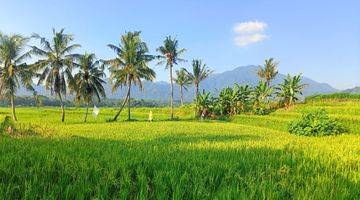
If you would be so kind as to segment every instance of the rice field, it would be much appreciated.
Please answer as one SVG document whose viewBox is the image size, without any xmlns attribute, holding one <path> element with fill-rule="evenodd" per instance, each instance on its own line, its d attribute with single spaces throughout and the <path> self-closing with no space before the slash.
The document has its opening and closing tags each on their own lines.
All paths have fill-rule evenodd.
<svg viewBox="0 0 360 200">
<path fill-rule="evenodd" d="M 360 199 L 360 102 L 354 101 L 334 102 L 314 102 L 298 105 L 289 110 L 279 110 L 266 116 L 240 115 L 228 121 L 198 121 L 193 119 L 193 110 L 186 108 L 176 108 L 177 121 L 168 121 L 168 110 L 164 108 L 133 108 L 133 118 L 138 121 L 126 122 L 125 111 L 119 122 L 109 123 L 105 121 L 115 114 L 115 108 L 101 108 L 98 118 L 90 116 L 87 124 L 83 123 L 84 108 L 66 108 L 66 123 L 60 123 L 60 108 L 17 108 L 18 124 L 24 126 L 32 126 L 40 134 L 36 136 L 18 137 L 0 136 L 0 198 L 5 199 Z M 290 135 L 287 131 L 288 122 L 300 116 L 302 112 L 313 110 L 324 107 L 329 113 L 350 128 L 350 133 L 338 136 L 322 137 L 307 137 Z M 10 115 L 10 108 L 0 108 L 0 116 Z M 153 113 L 154 122 L 147 122 L 147 116 L 151 109 Z"/>
</svg>

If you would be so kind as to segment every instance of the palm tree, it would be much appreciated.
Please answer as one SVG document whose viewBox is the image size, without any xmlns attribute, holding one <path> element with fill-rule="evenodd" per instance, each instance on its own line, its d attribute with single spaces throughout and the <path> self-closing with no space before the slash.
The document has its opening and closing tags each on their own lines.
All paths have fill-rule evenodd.
<svg viewBox="0 0 360 200">
<path fill-rule="evenodd" d="M 299 100 L 301 98 L 298 96 L 302 95 L 303 90 L 306 86 L 306 84 L 301 84 L 301 74 L 294 76 L 290 76 L 290 74 L 289 73 L 283 83 L 279 84 L 279 86 L 275 89 L 277 90 L 276 95 L 280 98 L 280 102 L 284 105 L 286 109 L 290 107 L 293 103 Z"/>
<path fill-rule="evenodd" d="M 30 53 L 28 52 L 24 53 L 23 51 L 28 39 L 23 37 L 20 35 L 4 35 L 0 33 L 0 96 L 3 97 L 8 98 L 10 102 L 12 110 L 12 116 L 14 121 L 17 121 L 14 102 L 17 89 L 22 85 L 29 90 L 34 91 L 34 94 L 36 94 L 34 89 L 32 86 L 32 79 L 33 73 L 24 61 L 26 59 L 30 57 Z"/>
<path fill-rule="evenodd" d="M 181 70 L 177 70 L 176 73 L 177 77 L 174 79 L 175 83 L 179 85 L 180 89 L 180 97 L 181 105 L 185 104 L 184 103 L 183 89 L 187 91 L 187 86 L 191 84 L 191 81 L 185 70 L 186 69 L 179 69 Z"/>
<path fill-rule="evenodd" d="M 143 88 L 142 79 L 153 81 L 156 75 L 152 69 L 147 66 L 149 62 L 154 59 L 154 56 L 146 54 L 149 52 L 146 43 L 141 40 L 140 35 L 141 32 L 137 31 L 135 32 L 128 32 L 121 36 L 121 42 L 118 46 L 110 44 L 107 46 L 116 52 L 117 57 L 110 60 L 104 61 L 104 64 L 110 67 L 111 79 L 113 83 L 113 92 L 120 87 L 124 86 L 128 87 L 127 93 L 122 105 L 112 121 L 116 121 L 126 103 L 128 103 L 128 120 L 132 119 L 131 118 L 130 113 L 130 98 L 131 88 L 132 84 L 140 86 L 141 91 Z"/>
<path fill-rule="evenodd" d="M 172 36 L 167 36 L 165 40 L 163 42 L 163 46 L 161 46 L 156 50 L 162 54 L 160 58 L 164 59 L 157 64 L 163 64 L 165 61 L 166 65 L 166 69 L 169 69 L 170 87 L 171 92 L 170 93 L 170 103 L 171 113 L 170 117 L 172 120 L 174 115 L 173 108 L 173 74 L 173 66 L 184 60 L 180 58 L 181 54 L 183 54 L 186 50 L 182 48 L 183 49 L 179 49 L 178 44 L 178 40 L 175 38 L 170 37 Z"/>
<path fill-rule="evenodd" d="M 277 71 L 278 65 L 279 63 L 273 60 L 275 59 L 271 58 L 270 59 L 266 59 L 265 62 L 264 66 L 259 66 L 259 69 L 257 73 L 259 77 L 265 80 L 267 86 L 271 86 L 270 85 L 271 80 L 275 78 L 278 73 L 278 69 Z"/>
<path fill-rule="evenodd" d="M 103 71 L 99 68 L 100 62 L 95 58 L 95 54 L 89 54 L 85 53 L 84 55 L 78 55 L 76 58 L 79 69 L 78 73 L 74 77 L 76 84 L 76 99 L 79 103 L 82 99 L 86 105 L 86 111 L 84 119 L 85 123 L 87 120 L 89 104 L 93 102 L 93 97 L 97 98 L 98 102 L 100 102 L 100 98 L 105 96 L 105 90 L 103 86 L 106 82 L 102 79 L 105 75 Z"/>
<path fill-rule="evenodd" d="M 202 63 L 202 60 L 198 59 L 196 59 L 192 61 L 193 72 L 186 71 L 192 83 L 194 84 L 195 88 L 195 98 L 196 100 L 199 94 L 199 86 L 200 82 L 207 78 L 207 77 L 213 73 L 213 71 L 209 69 L 206 65 Z"/>
<path fill-rule="evenodd" d="M 34 33 L 32 37 L 40 40 L 41 47 L 32 46 L 31 52 L 36 55 L 42 58 L 33 65 L 34 70 L 41 71 L 38 75 L 38 85 L 45 83 L 45 89 L 51 91 L 51 93 L 57 95 L 59 99 L 62 112 L 62 116 L 61 121 L 64 122 L 65 118 L 65 111 L 63 102 L 62 95 L 66 95 L 67 91 L 67 87 L 69 87 L 71 93 L 75 88 L 75 83 L 72 74 L 72 68 L 77 65 L 74 62 L 74 54 L 71 54 L 72 51 L 81 46 L 77 44 L 70 44 L 73 40 L 73 36 L 69 34 L 65 34 L 62 28 L 58 33 L 53 28 L 53 38 L 49 40 Z"/>
</svg>

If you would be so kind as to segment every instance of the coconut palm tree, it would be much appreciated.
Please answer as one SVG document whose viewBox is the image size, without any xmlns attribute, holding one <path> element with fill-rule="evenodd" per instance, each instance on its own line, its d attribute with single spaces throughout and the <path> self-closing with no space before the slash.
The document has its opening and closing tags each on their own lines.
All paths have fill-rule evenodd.
<svg viewBox="0 0 360 200">
<path fill-rule="evenodd" d="M 75 82 L 77 87 L 76 88 L 76 101 L 79 102 L 84 101 L 86 105 L 86 111 L 84 119 L 85 123 L 87 120 L 89 105 L 91 103 L 93 103 L 95 97 L 100 103 L 100 98 L 105 96 L 105 90 L 103 86 L 106 82 L 102 79 L 105 75 L 103 71 L 99 68 L 100 64 L 100 61 L 96 60 L 95 54 L 91 54 L 85 53 L 84 55 L 80 55 L 76 56 L 77 64 L 79 68 L 78 73 L 74 77 Z"/>
<path fill-rule="evenodd" d="M 163 55 L 159 56 L 162 60 L 157 64 L 161 64 L 166 63 L 166 67 L 169 71 L 170 85 L 170 104 L 171 112 L 170 117 L 172 120 L 174 116 L 173 107 L 173 66 L 177 64 L 179 63 L 177 62 L 185 61 L 184 59 L 180 58 L 181 54 L 183 54 L 186 50 L 182 48 L 183 49 L 179 49 L 178 44 L 178 40 L 175 38 L 170 37 L 172 36 L 167 36 L 165 40 L 163 42 L 163 46 L 161 46 L 156 50 L 162 54 Z"/>
<path fill-rule="evenodd" d="M 4 35 L 0 33 L 0 96 L 8 99 L 11 105 L 13 121 L 17 121 L 14 102 L 16 93 L 21 84 L 27 89 L 32 91 L 36 94 L 32 85 L 32 79 L 33 73 L 24 61 L 31 56 L 29 52 L 24 52 L 24 48 L 28 40 L 20 35 Z"/>
<path fill-rule="evenodd" d="M 273 60 L 275 59 L 271 58 L 270 59 L 266 59 L 265 62 L 264 66 L 259 66 L 259 69 L 257 73 L 259 77 L 265 81 L 267 86 L 270 86 L 270 82 L 275 78 L 278 73 L 278 69 L 277 71 L 278 65 L 279 63 Z"/>
<path fill-rule="evenodd" d="M 192 72 L 186 71 L 192 83 L 194 84 L 195 88 L 195 98 L 196 100 L 199 94 L 199 86 L 200 82 L 207 78 L 207 77 L 213 73 L 213 71 L 209 69 L 206 65 L 202 63 L 202 60 L 198 59 L 194 59 L 192 62 L 192 68 L 193 68 Z"/>
<path fill-rule="evenodd" d="M 142 79 L 153 81 L 156 75 L 154 71 L 148 65 L 149 62 L 154 59 L 154 56 L 148 54 L 149 51 L 146 43 L 141 40 L 140 35 L 141 32 L 135 31 L 137 32 L 128 32 L 121 36 L 121 42 L 118 46 L 111 44 L 107 46 L 112 49 L 116 53 L 117 57 L 110 60 L 104 61 L 104 64 L 108 66 L 111 74 L 110 78 L 113 83 L 113 91 L 117 90 L 118 88 L 123 86 L 127 86 L 127 93 L 125 98 L 119 110 L 112 121 L 116 121 L 126 103 L 128 103 L 128 120 L 132 119 L 131 118 L 130 113 L 130 100 L 131 90 L 132 84 L 139 86 L 141 90 L 143 90 Z"/>
<path fill-rule="evenodd" d="M 49 40 L 36 34 L 33 34 L 33 38 L 40 40 L 41 47 L 32 46 L 32 54 L 39 56 L 40 60 L 33 64 L 33 69 L 40 73 L 38 75 L 38 85 L 45 83 L 45 89 L 51 91 L 51 94 L 57 95 L 59 99 L 62 112 L 62 116 L 61 121 L 64 122 L 65 118 L 65 111 L 64 106 L 63 99 L 62 95 L 66 95 L 68 87 L 72 93 L 75 89 L 75 83 L 72 74 L 72 68 L 77 65 L 74 62 L 74 54 L 71 54 L 72 51 L 81 46 L 77 44 L 70 44 L 73 40 L 73 36 L 69 34 L 65 34 L 62 28 L 58 33 L 53 28 L 53 38 Z"/>
<path fill-rule="evenodd" d="M 179 85 L 180 89 L 180 97 L 181 105 L 185 104 L 184 103 L 183 89 L 187 91 L 187 86 L 191 84 L 191 81 L 185 70 L 186 69 L 179 69 L 181 70 L 177 70 L 176 73 L 177 77 L 174 79 L 175 83 Z"/>
<path fill-rule="evenodd" d="M 277 92 L 276 93 L 279 98 L 280 98 L 280 102 L 286 109 L 290 107 L 292 104 L 300 99 L 300 95 L 302 95 L 303 90 L 306 86 L 306 84 L 301 84 L 301 74 L 294 76 L 290 76 L 290 74 L 289 73 L 283 83 L 279 84 L 276 88 Z"/>
</svg>

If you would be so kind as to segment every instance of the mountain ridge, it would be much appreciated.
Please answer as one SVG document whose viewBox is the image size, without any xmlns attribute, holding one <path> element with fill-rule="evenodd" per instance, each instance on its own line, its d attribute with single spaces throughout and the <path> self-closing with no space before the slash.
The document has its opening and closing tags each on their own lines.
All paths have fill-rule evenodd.
<svg viewBox="0 0 360 200">
<path fill-rule="evenodd" d="M 260 80 L 257 74 L 258 67 L 253 65 L 237 67 L 232 70 L 227 71 L 210 75 L 207 79 L 200 83 L 200 90 L 205 90 L 217 95 L 222 88 L 231 87 L 236 83 L 241 85 L 246 84 L 253 86 L 257 85 Z M 144 89 L 142 92 L 138 87 L 133 87 L 131 91 L 131 97 L 141 99 L 151 99 L 164 101 L 169 99 L 170 89 L 170 83 L 163 81 L 155 81 L 157 82 L 143 81 Z M 309 78 L 303 77 L 302 83 L 308 84 L 304 91 L 304 96 L 307 96 L 315 94 L 325 94 L 337 92 L 338 90 L 326 83 L 320 83 Z M 107 82 L 104 87 L 105 87 L 107 98 L 116 99 L 120 99 L 124 98 L 126 90 L 125 88 L 119 88 L 116 92 L 112 93 L 110 81 L 107 78 Z M 184 91 L 184 96 L 186 101 L 191 101 L 194 97 L 194 87 L 189 85 L 188 91 Z M 279 73 L 271 83 L 273 85 L 280 84 L 287 75 Z M 38 93 L 42 95 L 50 96 L 50 92 L 44 90 L 44 87 L 40 86 L 35 86 Z M 179 86 L 175 84 L 174 87 L 174 99 L 178 101 L 180 97 L 179 92 Z M 21 88 L 18 93 L 19 96 L 24 95 L 29 95 L 30 93 Z"/>
</svg>

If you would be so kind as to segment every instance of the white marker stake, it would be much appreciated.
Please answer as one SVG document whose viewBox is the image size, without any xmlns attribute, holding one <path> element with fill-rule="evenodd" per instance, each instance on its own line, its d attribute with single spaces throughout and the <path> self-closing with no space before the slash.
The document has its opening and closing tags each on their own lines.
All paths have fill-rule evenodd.
<svg viewBox="0 0 360 200">
<path fill-rule="evenodd" d="M 100 111 L 101 110 L 97 107 L 95 106 L 97 105 L 94 105 L 93 112 L 93 116 L 96 118 L 98 115 Z"/>
</svg>

